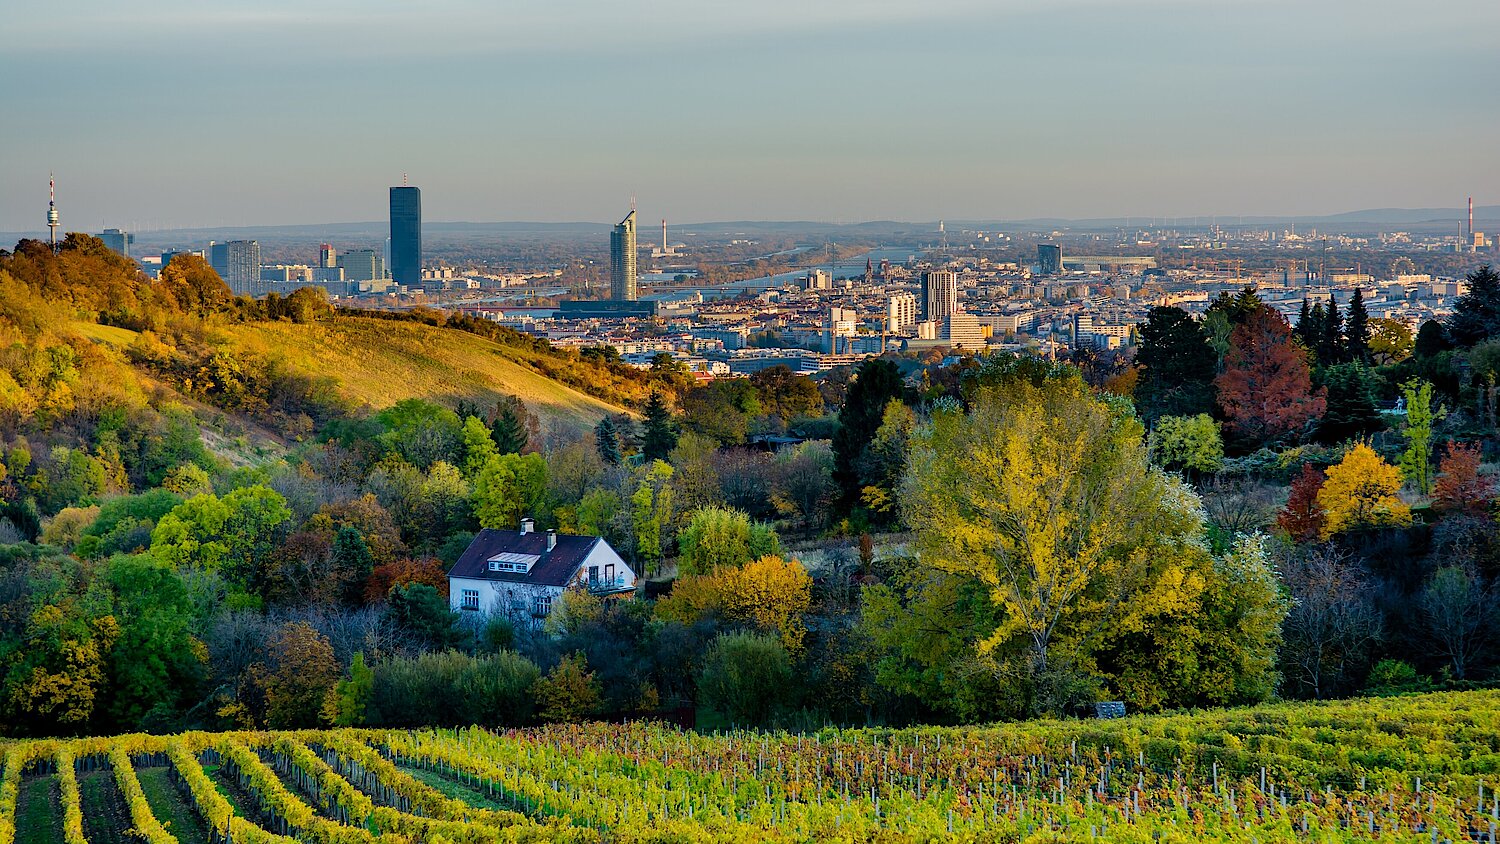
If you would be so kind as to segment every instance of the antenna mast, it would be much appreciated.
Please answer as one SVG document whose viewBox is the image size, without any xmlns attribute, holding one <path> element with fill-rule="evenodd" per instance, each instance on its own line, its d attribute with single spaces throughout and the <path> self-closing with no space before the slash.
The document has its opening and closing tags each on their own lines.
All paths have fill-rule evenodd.
<svg viewBox="0 0 1500 844">
<path fill-rule="evenodd" d="M 49 240 L 51 248 L 55 253 L 57 249 L 57 230 L 60 223 L 60 216 L 55 203 L 55 182 L 53 174 L 49 172 L 49 205 L 47 217 L 49 232 Z"/>
</svg>

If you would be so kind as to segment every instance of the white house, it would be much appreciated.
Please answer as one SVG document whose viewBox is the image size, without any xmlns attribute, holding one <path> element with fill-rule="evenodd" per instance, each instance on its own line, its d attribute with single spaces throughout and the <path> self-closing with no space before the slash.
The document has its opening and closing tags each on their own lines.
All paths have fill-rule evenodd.
<svg viewBox="0 0 1500 844">
<path fill-rule="evenodd" d="M 601 537 L 562 534 L 552 531 L 538 534 L 531 519 L 523 519 L 520 530 L 482 529 L 448 573 L 450 605 L 454 611 L 506 616 L 538 626 L 569 587 L 578 587 L 603 596 L 633 592 L 637 575 Z"/>
</svg>

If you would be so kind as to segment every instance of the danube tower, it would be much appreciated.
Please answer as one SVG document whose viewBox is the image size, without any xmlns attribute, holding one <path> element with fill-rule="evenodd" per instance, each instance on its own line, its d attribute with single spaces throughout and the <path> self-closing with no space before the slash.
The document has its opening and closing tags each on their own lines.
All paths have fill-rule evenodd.
<svg viewBox="0 0 1500 844">
<path fill-rule="evenodd" d="M 52 174 L 49 172 L 49 206 L 47 214 L 47 222 L 50 234 L 49 241 L 54 252 L 57 248 L 57 230 L 60 223 L 60 218 L 55 201 L 55 184 Z"/>
</svg>

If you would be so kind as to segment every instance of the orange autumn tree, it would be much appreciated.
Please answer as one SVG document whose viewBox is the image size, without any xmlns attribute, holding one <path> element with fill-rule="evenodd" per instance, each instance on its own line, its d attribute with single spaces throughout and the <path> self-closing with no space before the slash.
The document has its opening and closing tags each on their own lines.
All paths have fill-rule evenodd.
<svg viewBox="0 0 1500 844">
<path fill-rule="evenodd" d="M 707 574 L 685 576 L 676 582 L 670 595 L 658 602 L 657 611 L 662 617 L 689 623 L 708 615 L 716 615 L 728 621 L 746 622 L 779 635 L 782 645 L 792 654 L 800 653 L 806 632 L 803 617 L 811 605 L 811 579 L 799 562 L 786 560 L 777 556 L 764 556 L 741 567 L 725 566 Z"/>
<path fill-rule="evenodd" d="M 1493 479 L 1480 474 L 1481 450 L 1477 444 L 1466 444 L 1449 441 L 1439 465 L 1439 475 L 1433 490 L 1434 499 L 1439 509 L 1460 512 L 1477 517 L 1483 517 L 1488 514 L 1495 497 L 1495 485 Z"/>
<path fill-rule="evenodd" d="M 1306 352 L 1292 340 L 1292 328 L 1281 314 L 1268 306 L 1261 305 L 1233 330 L 1223 372 L 1215 380 L 1219 402 L 1231 431 L 1239 437 L 1258 442 L 1274 440 L 1296 431 L 1325 411 L 1326 401 L 1321 390 L 1313 392 Z"/>
<path fill-rule="evenodd" d="M 1326 514 L 1317 498 L 1326 480 L 1324 472 L 1311 464 L 1304 464 L 1301 472 L 1292 482 L 1287 503 L 1277 517 L 1277 525 L 1295 542 L 1309 542 L 1320 538 L 1326 522 Z"/>
<path fill-rule="evenodd" d="M 1327 478 L 1318 494 L 1318 503 L 1327 515 L 1321 533 L 1323 539 L 1352 529 L 1408 525 L 1411 521 L 1410 509 L 1397 495 L 1402 483 L 1400 470 L 1385 461 L 1366 444 L 1360 443 L 1350 450 L 1340 463 L 1327 469 Z"/>
</svg>

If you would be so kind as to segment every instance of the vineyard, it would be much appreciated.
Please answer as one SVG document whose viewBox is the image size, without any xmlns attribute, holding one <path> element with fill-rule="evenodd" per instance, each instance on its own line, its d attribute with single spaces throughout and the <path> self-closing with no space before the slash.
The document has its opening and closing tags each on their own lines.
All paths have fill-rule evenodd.
<svg viewBox="0 0 1500 844">
<path fill-rule="evenodd" d="M 763 733 L 698 734 L 652 725 L 564 725 L 528 730 L 250 732 L 7 742 L 0 791 L 0 844 L 69 844 L 140 841 L 162 844 L 344 842 L 843 841 L 1325 841 L 1494 842 L 1500 812 L 1500 692 L 1461 692 L 1316 705 L 1278 705 L 1186 715 L 1015 724 L 983 728 L 829 730 L 813 734 Z"/>
</svg>

